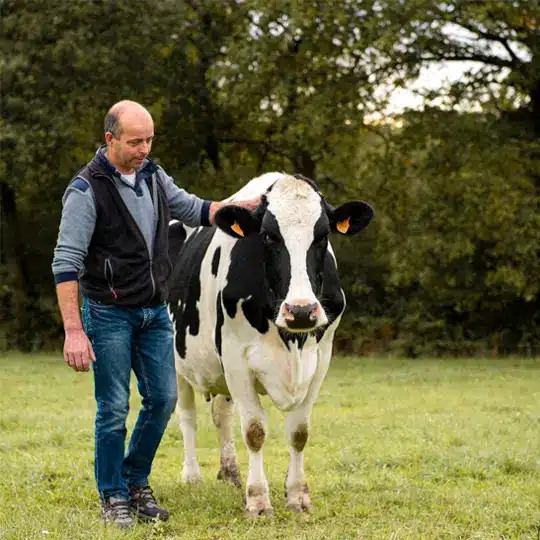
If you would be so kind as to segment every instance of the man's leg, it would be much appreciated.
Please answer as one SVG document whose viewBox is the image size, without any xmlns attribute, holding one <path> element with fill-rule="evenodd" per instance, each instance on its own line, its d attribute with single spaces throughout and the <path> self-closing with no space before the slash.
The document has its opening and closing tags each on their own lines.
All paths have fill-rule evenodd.
<svg viewBox="0 0 540 540">
<path fill-rule="evenodd" d="M 142 407 L 131 438 L 129 448 L 123 464 L 123 475 L 128 485 L 140 489 L 136 493 L 131 492 L 132 502 L 137 498 L 137 511 L 141 517 L 167 519 L 168 515 L 166 511 L 155 506 L 155 500 L 150 492 L 141 489 L 147 487 L 154 457 L 177 401 L 177 387 L 174 361 L 172 325 L 165 304 L 150 308 L 142 308 L 144 320 L 134 340 L 133 367 L 137 377 L 139 391 L 142 397 Z"/>
<path fill-rule="evenodd" d="M 96 357 L 93 367 L 95 392 L 97 407 L 95 423 L 95 473 L 97 486 L 107 519 L 121 526 L 129 526 L 132 520 L 122 502 L 129 498 L 128 490 L 122 474 L 122 464 L 125 450 L 126 420 L 129 409 L 129 389 L 131 366 L 131 346 L 133 331 L 132 313 L 130 308 L 108 306 L 83 298 L 83 320 L 86 332 L 91 340 Z"/>
</svg>

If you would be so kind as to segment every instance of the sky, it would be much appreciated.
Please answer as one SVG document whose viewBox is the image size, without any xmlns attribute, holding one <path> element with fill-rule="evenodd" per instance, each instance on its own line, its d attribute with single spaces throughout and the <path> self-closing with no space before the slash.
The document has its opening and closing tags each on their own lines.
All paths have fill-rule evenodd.
<svg viewBox="0 0 540 540">
<path fill-rule="evenodd" d="M 446 85 L 445 83 L 458 81 L 464 73 L 474 67 L 478 67 L 478 63 L 472 62 L 442 62 L 438 63 L 434 63 L 422 69 L 418 78 L 406 88 L 399 88 L 392 91 L 389 106 L 385 112 L 388 114 L 396 114 L 401 112 L 406 108 L 411 108 L 420 109 L 423 103 L 423 97 L 417 92 L 424 90 L 434 90 Z"/>
</svg>

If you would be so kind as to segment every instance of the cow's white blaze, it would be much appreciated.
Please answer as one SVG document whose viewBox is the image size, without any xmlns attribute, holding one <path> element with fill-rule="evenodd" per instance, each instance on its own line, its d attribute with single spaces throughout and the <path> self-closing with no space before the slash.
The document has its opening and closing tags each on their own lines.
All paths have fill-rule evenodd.
<svg viewBox="0 0 540 540">
<path fill-rule="evenodd" d="M 291 271 L 291 277 L 287 294 L 280 307 L 278 316 L 274 324 L 287 329 L 285 303 L 292 306 L 312 304 L 316 306 L 314 313 L 314 327 L 322 326 L 328 323 L 328 319 L 312 288 L 307 269 L 307 253 L 314 239 L 314 228 L 322 213 L 321 198 L 305 180 L 288 177 L 289 182 L 277 182 L 268 195 L 268 211 L 274 215 L 277 221 L 290 257 Z"/>
</svg>

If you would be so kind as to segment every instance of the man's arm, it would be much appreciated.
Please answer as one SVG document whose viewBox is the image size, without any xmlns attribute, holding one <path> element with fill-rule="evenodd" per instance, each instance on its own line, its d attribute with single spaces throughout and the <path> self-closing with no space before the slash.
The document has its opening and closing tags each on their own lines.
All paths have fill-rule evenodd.
<svg viewBox="0 0 540 540">
<path fill-rule="evenodd" d="M 78 281 L 66 281 L 58 284 L 56 288 L 59 306 L 64 324 L 65 335 L 64 350 L 64 358 L 67 364 L 76 371 L 88 371 L 90 366 L 90 360 L 95 361 L 95 355 L 91 344 L 83 329 L 82 323 L 79 311 L 79 288 Z"/>
<path fill-rule="evenodd" d="M 203 200 L 196 196 L 175 185 L 173 179 L 160 168 L 160 176 L 164 182 L 164 185 L 171 213 L 171 217 L 180 221 L 191 227 L 203 226 L 213 225 L 215 213 L 222 207 L 228 204 L 232 204 L 244 207 L 250 210 L 254 210 L 260 202 L 260 198 L 249 201 L 227 203 L 223 202 Z"/>
<path fill-rule="evenodd" d="M 76 371 L 89 371 L 89 360 L 96 360 L 91 344 L 84 332 L 79 311 L 79 293 L 78 276 L 83 266 L 89 244 L 94 230 L 96 218 L 95 204 L 89 183 L 80 178 L 72 182 L 68 188 L 63 198 L 63 208 L 57 243 L 55 249 L 52 267 L 56 285 L 58 301 L 64 325 L 65 334 L 64 351 L 64 358 L 67 364 Z"/>
</svg>

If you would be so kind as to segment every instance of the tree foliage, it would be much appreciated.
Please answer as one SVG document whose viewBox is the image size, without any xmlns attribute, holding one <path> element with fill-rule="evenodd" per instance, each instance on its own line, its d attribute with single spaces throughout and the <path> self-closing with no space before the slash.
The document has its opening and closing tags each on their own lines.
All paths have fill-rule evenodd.
<svg viewBox="0 0 540 540">
<path fill-rule="evenodd" d="M 355 242 L 335 240 L 349 308 L 337 341 L 342 349 L 364 353 L 394 351 L 407 354 L 538 351 L 539 285 L 540 86 L 539 47 L 540 10 L 536 1 L 347 0 L 336 4 L 311 0 L 264 2 L 257 0 L 213 2 L 209 0 L 120 1 L 2 0 L 1 8 L 0 63 L 2 81 L 0 139 L 1 252 L 0 257 L 0 347 L 40 348 L 58 345 L 62 335 L 50 267 L 65 185 L 102 143 L 102 117 L 113 102 L 127 98 L 145 103 L 156 121 L 156 140 L 153 155 L 182 186 L 204 197 L 222 198 L 255 175 L 271 170 L 298 171 L 317 180 L 332 203 L 359 197 L 375 204 L 377 221 Z M 424 67 L 436 62 L 466 60 L 474 67 L 459 81 L 426 95 L 425 108 L 403 114 L 391 124 L 374 124 L 369 116 L 384 111 L 386 96 L 380 89 L 392 89 L 414 80 Z"/>
</svg>

